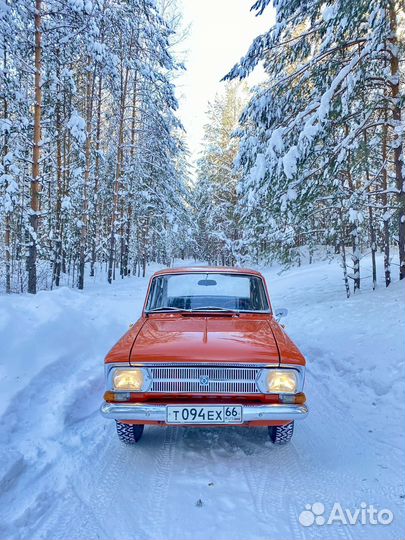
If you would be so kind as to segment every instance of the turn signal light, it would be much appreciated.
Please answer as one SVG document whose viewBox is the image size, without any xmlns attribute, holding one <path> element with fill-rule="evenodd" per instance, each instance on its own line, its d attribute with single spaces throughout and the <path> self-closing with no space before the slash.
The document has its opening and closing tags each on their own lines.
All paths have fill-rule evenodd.
<svg viewBox="0 0 405 540">
<path fill-rule="evenodd" d="M 112 402 L 129 401 L 131 398 L 131 394 L 126 392 L 114 393 L 116 392 L 106 391 L 104 395 L 104 400 L 107 402 Z"/>
<path fill-rule="evenodd" d="M 288 394 L 280 394 L 279 397 L 280 402 L 285 403 L 304 404 L 306 401 L 306 397 L 304 393 L 299 393 L 294 395 Z"/>
</svg>

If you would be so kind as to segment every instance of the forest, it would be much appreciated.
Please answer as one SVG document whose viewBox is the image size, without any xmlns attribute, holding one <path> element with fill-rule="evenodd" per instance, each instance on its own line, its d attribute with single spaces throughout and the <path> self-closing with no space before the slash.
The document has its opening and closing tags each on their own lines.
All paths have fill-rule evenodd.
<svg viewBox="0 0 405 540">
<path fill-rule="evenodd" d="M 174 259 L 191 259 L 226 265 L 262 265 L 276 261 L 287 267 L 320 258 L 340 256 L 345 295 L 362 288 L 361 257 L 371 253 L 373 289 L 377 283 L 376 254 L 384 253 L 384 285 L 389 286 L 393 278 L 405 279 L 405 232 L 404 89 L 405 13 L 401 0 L 318 0 L 314 1 L 274 0 L 275 24 L 255 39 L 243 58 L 224 75 L 223 90 L 209 103 L 201 153 L 193 171 L 185 132 L 178 115 L 176 78 L 187 66 L 176 52 L 175 44 L 181 31 L 177 3 L 164 0 L 0 0 L 0 292 L 35 292 L 66 284 L 83 290 L 87 278 L 102 272 L 107 281 L 145 273 L 150 262 L 171 265 Z M 258 65 L 264 70 L 264 80 L 252 88 L 247 77 Z M 251 9 L 259 17 L 271 9 L 270 0 L 258 0 Z"/>
</svg>

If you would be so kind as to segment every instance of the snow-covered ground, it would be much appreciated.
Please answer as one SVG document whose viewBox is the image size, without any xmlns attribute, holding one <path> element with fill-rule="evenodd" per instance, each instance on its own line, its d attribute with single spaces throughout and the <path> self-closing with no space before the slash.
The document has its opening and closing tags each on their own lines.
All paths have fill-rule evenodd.
<svg viewBox="0 0 405 540">
<path fill-rule="evenodd" d="M 339 264 L 323 262 L 280 273 L 274 268 L 265 271 L 274 307 L 288 307 L 287 330 L 308 358 L 306 386 L 311 415 L 297 426 L 292 443 L 286 447 L 272 447 L 265 428 L 188 429 L 148 427 L 139 445 L 127 448 L 117 440 L 114 423 L 103 419 L 97 411 L 103 395 L 103 356 L 140 312 L 148 280 L 134 277 L 111 285 L 93 284 L 84 293 L 65 288 L 32 296 L 0 296 L 0 466 L 0 538 L 64 538 L 259 539 L 334 538 L 395 539 L 403 537 L 405 518 L 405 420 L 404 377 L 405 283 L 394 283 L 388 290 L 364 291 L 349 300 L 345 299 Z M 394 512 L 391 525 L 300 525 L 299 515 L 310 503 L 323 502 L 326 518 L 335 502 L 353 511 L 363 503 Z"/>
</svg>

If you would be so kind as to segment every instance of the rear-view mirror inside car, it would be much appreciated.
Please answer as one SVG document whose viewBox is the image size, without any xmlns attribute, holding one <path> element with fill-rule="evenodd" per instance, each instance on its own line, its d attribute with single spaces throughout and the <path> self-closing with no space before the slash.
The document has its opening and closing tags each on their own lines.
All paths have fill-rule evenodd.
<svg viewBox="0 0 405 540">
<path fill-rule="evenodd" d="M 217 285 L 217 282 L 215 280 L 211 279 L 204 279 L 199 281 L 198 280 L 198 285 L 201 286 L 213 286 Z"/>
</svg>

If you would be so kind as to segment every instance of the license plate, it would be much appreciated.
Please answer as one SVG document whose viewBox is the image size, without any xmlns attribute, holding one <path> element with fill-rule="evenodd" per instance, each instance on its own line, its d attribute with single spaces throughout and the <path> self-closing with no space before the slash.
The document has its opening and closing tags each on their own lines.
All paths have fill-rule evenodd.
<svg viewBox="0 0 405 540">
<path fill-rule="evenodd" d="M 238 424 L 243 422 L 242 411 L 242 406 L 223 405 L 225 406 L 166 406 L 166 423 L 171 424 Z"/>
</svg>

